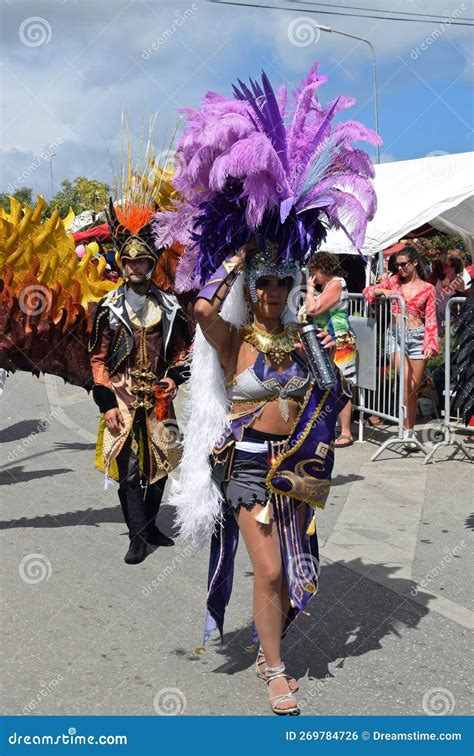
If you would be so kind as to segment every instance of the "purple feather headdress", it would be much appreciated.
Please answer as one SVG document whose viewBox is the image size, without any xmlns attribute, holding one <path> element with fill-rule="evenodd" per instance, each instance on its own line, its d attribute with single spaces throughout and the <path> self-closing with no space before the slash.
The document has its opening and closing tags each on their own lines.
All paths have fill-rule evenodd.
<svg viewBox="0 0 474 756">
<path fill-rule="evenodd" d="M 319 75 L 317 63 L 294 94 L 294 107 L 289 109 L 286 88 L 277 97 L 266 74 L 262 71 L 261 84 L 250 79 L 250 88 L 239 80 L 232 99 L 210 92 L 204 98 L 200 109 L 184 109 L 187 121 L 176 152 L 178 167 L 173 183 L 181 198 L 176 205 L 177 212 L 157 213 L 157 242 L 162 244 L 171 223 L 175 230 L 181 223 L 181 240 L 188 245 L 177 272 L 176 287 L 182 291 L 201 286 L 226 257 L 256 234 L 262 246 L 268 241 L 278 242 L 279 259 L 302 263 L 319 245 L 330 227 L 342 229 L 356 248 L 360 249 L 364 241 L 367 223 L 375 215 L 376 199 L 371 180 L 375 174 L 368 154 L 352 145 L 356 140 L 380 145 L 379 135 L 355 121 L 333 124 L 333 118 L 338 112 L 354 104 L 354 100 L 341 96 L 324 106 L 319 103 L 316 91 L 328 78 Z"/>
</svg>

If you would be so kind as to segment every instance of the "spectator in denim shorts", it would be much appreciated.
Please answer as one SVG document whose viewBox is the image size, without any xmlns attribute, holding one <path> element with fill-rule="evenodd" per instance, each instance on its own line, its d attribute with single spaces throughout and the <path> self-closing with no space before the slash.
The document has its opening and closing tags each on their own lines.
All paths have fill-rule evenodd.
<svg viewBox="0 0 474 756">
<path fill-rule="evenodd" d="M 405 302 L 406 319 L 405 360 L 405 402 L 407 409 L 405 421 L 405 435 L 408 449 L 418 448 L 409 441 L 414 435 L 414 428 L 417 411 L 417 393 L 423 379 L 426 360 L 438 353 L 438 329 L 436 317 L 436 300 L 434 287 L 426 281 L 426 274 L 417 249 L 408 245 L 403 251 L 397 253 L 395 261 L 396 274 L 384 277 L 380 283 L 364 288 L 364 296 L 370 303 L 380 296 L 399 295 Z M 391 364 L 400 370 L 401 346 L 401 308 L 398 299 L 392 299 L 392 324 L 387 333 L 386 348 L 391 360 Z"/>
</svg>

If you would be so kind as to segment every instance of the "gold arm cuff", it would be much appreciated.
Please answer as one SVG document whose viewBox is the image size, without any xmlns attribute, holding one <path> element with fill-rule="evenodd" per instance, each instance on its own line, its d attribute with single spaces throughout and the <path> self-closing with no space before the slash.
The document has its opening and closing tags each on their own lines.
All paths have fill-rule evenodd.
<svg viewBox="0 0 474 756">
<path fill-rule="evenodd" d="M 225 280 L 225 278 L 223 277 L 221 278 L 216 278 L 212 279 L 205 284 L 205 288 L 206 287 L 213 284 L 220 283 L 222 284 Z"/>
<path fill-rule="evenodd" d="M 233 263 L 226 260 L 223 261 L 222 265 L 227 272 L 228 273 L 230 273 L 234 271 L 237 265 L 237 263 Z"/>
</svg>

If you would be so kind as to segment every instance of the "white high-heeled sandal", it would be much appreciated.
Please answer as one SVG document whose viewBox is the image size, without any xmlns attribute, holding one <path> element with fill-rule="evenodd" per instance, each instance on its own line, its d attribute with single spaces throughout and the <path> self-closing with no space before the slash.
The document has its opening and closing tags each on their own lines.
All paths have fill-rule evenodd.
<svg viewBox="0 0 474 756">
<path fill-rule="evenodd" d="M 288 687 L 288 693 L 278 695 L 269 697 L 270 703 L 273 713 L 284 716 L 286 715 L 295 716 L 300 714 L 300 710 L 295 700 L 294 695 Z M 278 678 L 283 678 L 288 683 L 287 677 L 285 673 L 285 666 L 282 662 L 278 667 L 267 667 L 265 668 L 267 687 L 274 680 Z M 280 704 L 285 701 L 293 701 L 295 702 L 294 706 L 287 708 L 277 708 L 279 703 Z"/>
<path fill-rule="evenodd" d="M 266 681 L 267 679 L 266 673 L 261 671 L 260 667 L 262 663 L 266 663 L 265 655 L 261 646 L 259 646 L 256 659 L 256 676 L 260 679 Z M 285 673 L 285 676 L 289 685 L 291 693 L 296 693 L 299 689 L 299 685 L 297 680 L 292 676 Z"/>
</svg>

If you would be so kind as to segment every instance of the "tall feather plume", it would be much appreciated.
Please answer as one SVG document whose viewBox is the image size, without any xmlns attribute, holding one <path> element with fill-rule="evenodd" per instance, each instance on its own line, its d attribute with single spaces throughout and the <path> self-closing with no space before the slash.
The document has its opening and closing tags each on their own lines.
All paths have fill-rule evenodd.
<svg viewBox="0 0 474 756">
<path fill-rule="evenodd" d="M 341 227 L 359 250 L 365 237 L 367 223 L 374 215 L 376 204 L 371 182 L 374 174 L 370 159 L 354 142 L 382 143 L 379 136 L 356 121 L 334 124 L 334 115 L 354 104 L 354 100 L 342 95 L 323 105 L 318 101 L 318 90 L 328 79 L 319 73 L 317 63 L 293 94 L 291 105 L 285 87 L 281 88 L 277 97 L 266 74 L 262 72 L 261 81 L 250 80 L 248 85 L 240 80 L 233 88 L 234 100 L 210 91 L 204 98 L 200 108 L 182 111 L 187 123 L 177 146 L 177 169 L 173 184 L 181 199 L 170 212 L 157 213 L 157 219 L 164 233 L 170 224 L 182 224 L 188 245 L 177 272 L 177 286 L 183 290 L 201 284 L 226 256 L 256 233 L 261 240 L 278 241 L 279 257 L 303 262 L 322 240 L 329 226 Z"/>
<path fill-rule="evenodd" d="M 178 196 L 172 182 L 174 171 L 174 144 L 178 123 L 171 134 L 165 131 L 156 148 L 157 126 L 159 115 L 155 113 L 147 122 L 144 118 L 135 130 L 131 119 L 125 109 L 122 114 L 120 164 L 119 172 L 115 172 L 112 164 L 114 179 L 114 201 L 110 198 L 107 218 L 118 250 L 129 236 L 136 235 L 145 241 L 161 260 L 160 265 L 154 269 L 154 281 L 164 290 L 169 291 L 173 289 L 173 276 L 178 260 L 183 253 L 188 237 L 181 231 L 179 239 L 176 235 L 178 231 L 173 212 L 165 229 L 158 226 L 155 217 L 157 209 L 173 208 Z M 163 257 L 165 248 L 170 253 Z"/>
<path fill-rule="evenodd" d="M 243 83 L 238 80 L 243 94 L 234 86 L 234 92 L 239 99 L 246 99 L 258 116 L 265 133 L 270 140 L 276 152 L 282 163 L 284 169 L 288 174 L 289 166 L 287 152 L 286 131 L 282 115 L 280 111 L 275 93 L 265 72 L 262 72 L 262 77 L 263 91 L 257 83 L 251 80 L 253 95 Z"/>
</svg>

